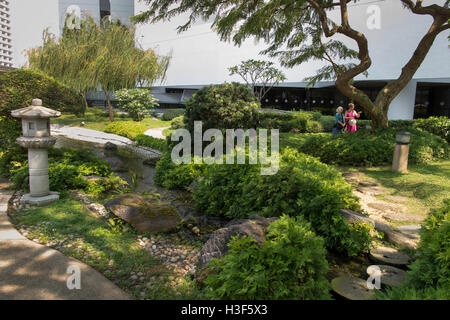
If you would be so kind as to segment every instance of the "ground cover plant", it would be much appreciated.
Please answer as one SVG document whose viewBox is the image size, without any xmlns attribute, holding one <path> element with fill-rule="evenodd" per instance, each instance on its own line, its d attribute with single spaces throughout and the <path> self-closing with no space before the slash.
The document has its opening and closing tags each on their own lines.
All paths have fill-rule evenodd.
<svg viewBox="0 0 450 320">
<path fill-rule="evenodd" d="M 387 290 L 387 294 L 378 294 L 378 298 L 383 299 L 409 300 L 424 299 L 439 299 L 446 300 L 450 299 L 450 254 L 449 250 L 450 246 L 450 199 L 447 199 L 442 206 L 432 211 L 428 217 L 424 222 L 420 233 L 421 239 L 416 255 L 418 259 L 409 266 L 405 283 L 398 287 Z"/>
<path fill-rule="evenodd" d="M 261 300 L 292 299 L 296 300 L 317 299 L 329 299 L 329 284 L 325 277 L 328 268 L 328 264 L 325 258 L 326 251 L 323 244 L 323 240 L 312 231 L 310 226 L 305 220 L 282 216 L 279 220 L 272 223 L 268 229 L 266 240 L 260 245 L 251 237 L 234 238 L 229 244 L 230 250 L 222 259 L 213 259 L 208 266 L 209 275 L 206 279 L 204 291 L 207 298 L 216 299 Z"/>
<path fill-rule="evenodd" d="M 89 194 L 101 195 L 110 191 L 121 190 L 127 183 L 112 173 L 108 164 L 87 150 L 67 149 L 63 149 L 49 148 L 49 182 L 51 190 L 65 193 L 70 190 L 79 189 L 85 189 Z M 1 168 L 1 174 L 12 180 L 16 189 L 28 191 L 29 183 L 29 170 L 26 149 L 20 148 L 13 148 L 1 156 L 0 160 Z M 91 180 L 84 177 L 93 177 Z"/>
<path fill-rule="evenodd" d="M 139 244 L 137 232 L 133 228 L 127 227 L 118 219 L 104 219 L 95 217 L 85 209 L 85 205 L 69 196 L 44 207 L 35 207 L 14 212 L 11 217 L 17 229 L 26 231 L 28 238 L 53 248 L 90 266 L 101 273 L 123 290 L 136 299 L 196 299 L 197 295 L 191 279 L 184 278 L 174 286 L 175 274 L 169 267 L 153 256 Z M 158 235 L 158 236 L 174 243 L 179 243 L 192 248 L 196 245 L 173 235 Z M 135 275 L 139 273 L 139 281 L 134 280 Z"/>
</svg>

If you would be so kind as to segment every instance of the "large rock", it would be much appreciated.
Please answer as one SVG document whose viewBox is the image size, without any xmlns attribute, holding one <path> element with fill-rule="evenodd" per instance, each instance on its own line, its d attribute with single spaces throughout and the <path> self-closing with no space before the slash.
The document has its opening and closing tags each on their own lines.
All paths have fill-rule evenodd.
<svg viewBox="0 0 450 320">
<path fill-rule="evenodd" d="M 223 228 L 216 230 L 211 236 L 201 250 L 198 266 L 200 269 L 207 265 L 213 258 L 221 258 L 229 249 L 228 244 L 234 236 L 253 236 L 259 244 L 265 241 L 266 231 L 270 223 L 274 222 L 278 218 L 270 218 L 268 219 L 255 215 L 247 219 L 237 220 L 229 223 Z"/>
<path fill-rule="evenodd" d="M 134 226 L 139 232 L 158 232 L 174 230 L 181 221 L 180 217 L 174 208 L 168 204 L 160 201 L 148 200 L 139 195 L 133 194 L 126 194 L 106 202 L 105 206 L 110 212 Z"/>
</svg>

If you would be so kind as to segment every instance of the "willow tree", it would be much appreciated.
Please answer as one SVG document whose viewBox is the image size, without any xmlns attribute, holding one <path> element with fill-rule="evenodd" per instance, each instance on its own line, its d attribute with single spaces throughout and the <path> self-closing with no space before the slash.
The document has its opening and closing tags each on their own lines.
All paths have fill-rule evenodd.
<svg viewBox="0 0 450 320">
<path fill-rule="evenodd" d="M 423 0 L 389 0 L 401 2 L 412 14 L 430 16 L 433 20 L 430 26 L 426 29 L 411 57 L 402 68 L 399 77 L 382 88 L 374 100 L 353 85 L 353 79 L 359 75 L 365 74 L 372 64 L 368 41 L 365 35 L 351 26 L 348 4 L 359 0 L 215 0 L 203 1 L 181 0 L 141 0 L 149 4 L 149 9 L 133 18 L 138 22 L 155 22 L 171 18 L 181 14 L 189 14 L 186 23 L 177 27 L 180 32 L 186 30 L 197 20 L 214 18 L 213 27 L 223 40 L 231 40 L 238 46 L 247 38 L 253 36 L 268 43 L 268 47 L 263 53 L 279 57 L 283 66 L 293 67 L 313 59 L 325 60 L 329 64 L 320 70 L 318 75 L 308 80 L 313 81 L 335 79 L 335 85 L 344 95 L 358 103 L 370 116 L 375 127 L 388 125 L 387 113 L 389 106 L 394 99 L 408 84 L 424 60 L 438 34 L 450 28 L 448 20 L 450 17 L 449 0 L 442 0 L 442 4 L 423 5 Z M 355 42 L 357 49 L 353 51 L 336 37 L 345 37 Z M 331 19 L 332 11 L 339 13 L 340 21 L 336 22 Z M 391 29 L 384 32 L 397 32 Z"/>
<path fill-rule="evenodd" d="M 150 85 L 159 79 L 163 79 L 171 57 L 159 56 L 151 49 L 145 50 L 135 45 L 135 27 L 122 25 L 119 21 L 109 21 L 108 17 L 100 24 L 94 21 L 90 16 L 82 18 L 79 28 L 65 28 L 60 39 L 46 31 L 44 35 L 44 45 L 29 51 L 29 61 L 30 67 L 40 69 L 60 80 L 67 85 L 84 93 L 89 90 L 100 87 L 104 92 L 108 105 L 110 121 L 114 120 L 110 92 L 118 89 L 135 87 L 136 83 L 144 81 Z"/>
</svg>

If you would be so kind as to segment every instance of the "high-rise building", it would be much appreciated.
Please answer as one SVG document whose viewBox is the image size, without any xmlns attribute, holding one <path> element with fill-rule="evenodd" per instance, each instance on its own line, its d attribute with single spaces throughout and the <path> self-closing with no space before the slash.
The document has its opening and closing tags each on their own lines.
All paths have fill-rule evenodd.
<svg viewBox="0 0 450 320">
<path fill-rule="evenodd" d="M 92 0 L 88 1 L 84 0 L 59 0 L 59 6 L 60 28 L 64 28 L 67 13 L 74 12 L 79 13 L 88 14 L 96 20 L 101 20 L 106 16 L 110 16 L 114 19 L 119 19 L 123 24 L 128 24 L 132 15 L 134 15 L 134 0 Z"/>
<path fill-rule="evenodd" d="M 13 65 L 12 35 L 11 26 L 11 14 L 9 6 L 10 4 L 8 0 L 0 0 L 0 67 L 12 67 Z"/>
</svg>

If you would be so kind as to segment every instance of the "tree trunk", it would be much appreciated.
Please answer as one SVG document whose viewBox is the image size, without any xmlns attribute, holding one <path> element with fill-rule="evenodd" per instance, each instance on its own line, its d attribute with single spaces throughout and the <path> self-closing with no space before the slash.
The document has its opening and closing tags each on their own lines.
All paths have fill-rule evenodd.
<svg viewBox="0 0 450 320">
<path fill-rule="evenodd" d="M 102 86 L 103 91 L 104 91 L 107 102 L 108 107 L 109 111 L 109 116 L 110 122 L 113 122 L 114 120 L 114 115 L 112 106 L 109 94 L 107 90 L 106 90 L 104 86 Z"/>
<path fill-rule="evenodd" d="M 83 101 L 85 105 L 85 109 L 86 111 L 89 107 L 88 103 L 86 99 L 86 97 L 84 93 L 80 93 L 80 94 L 83 99 Z"/>
</svg>

